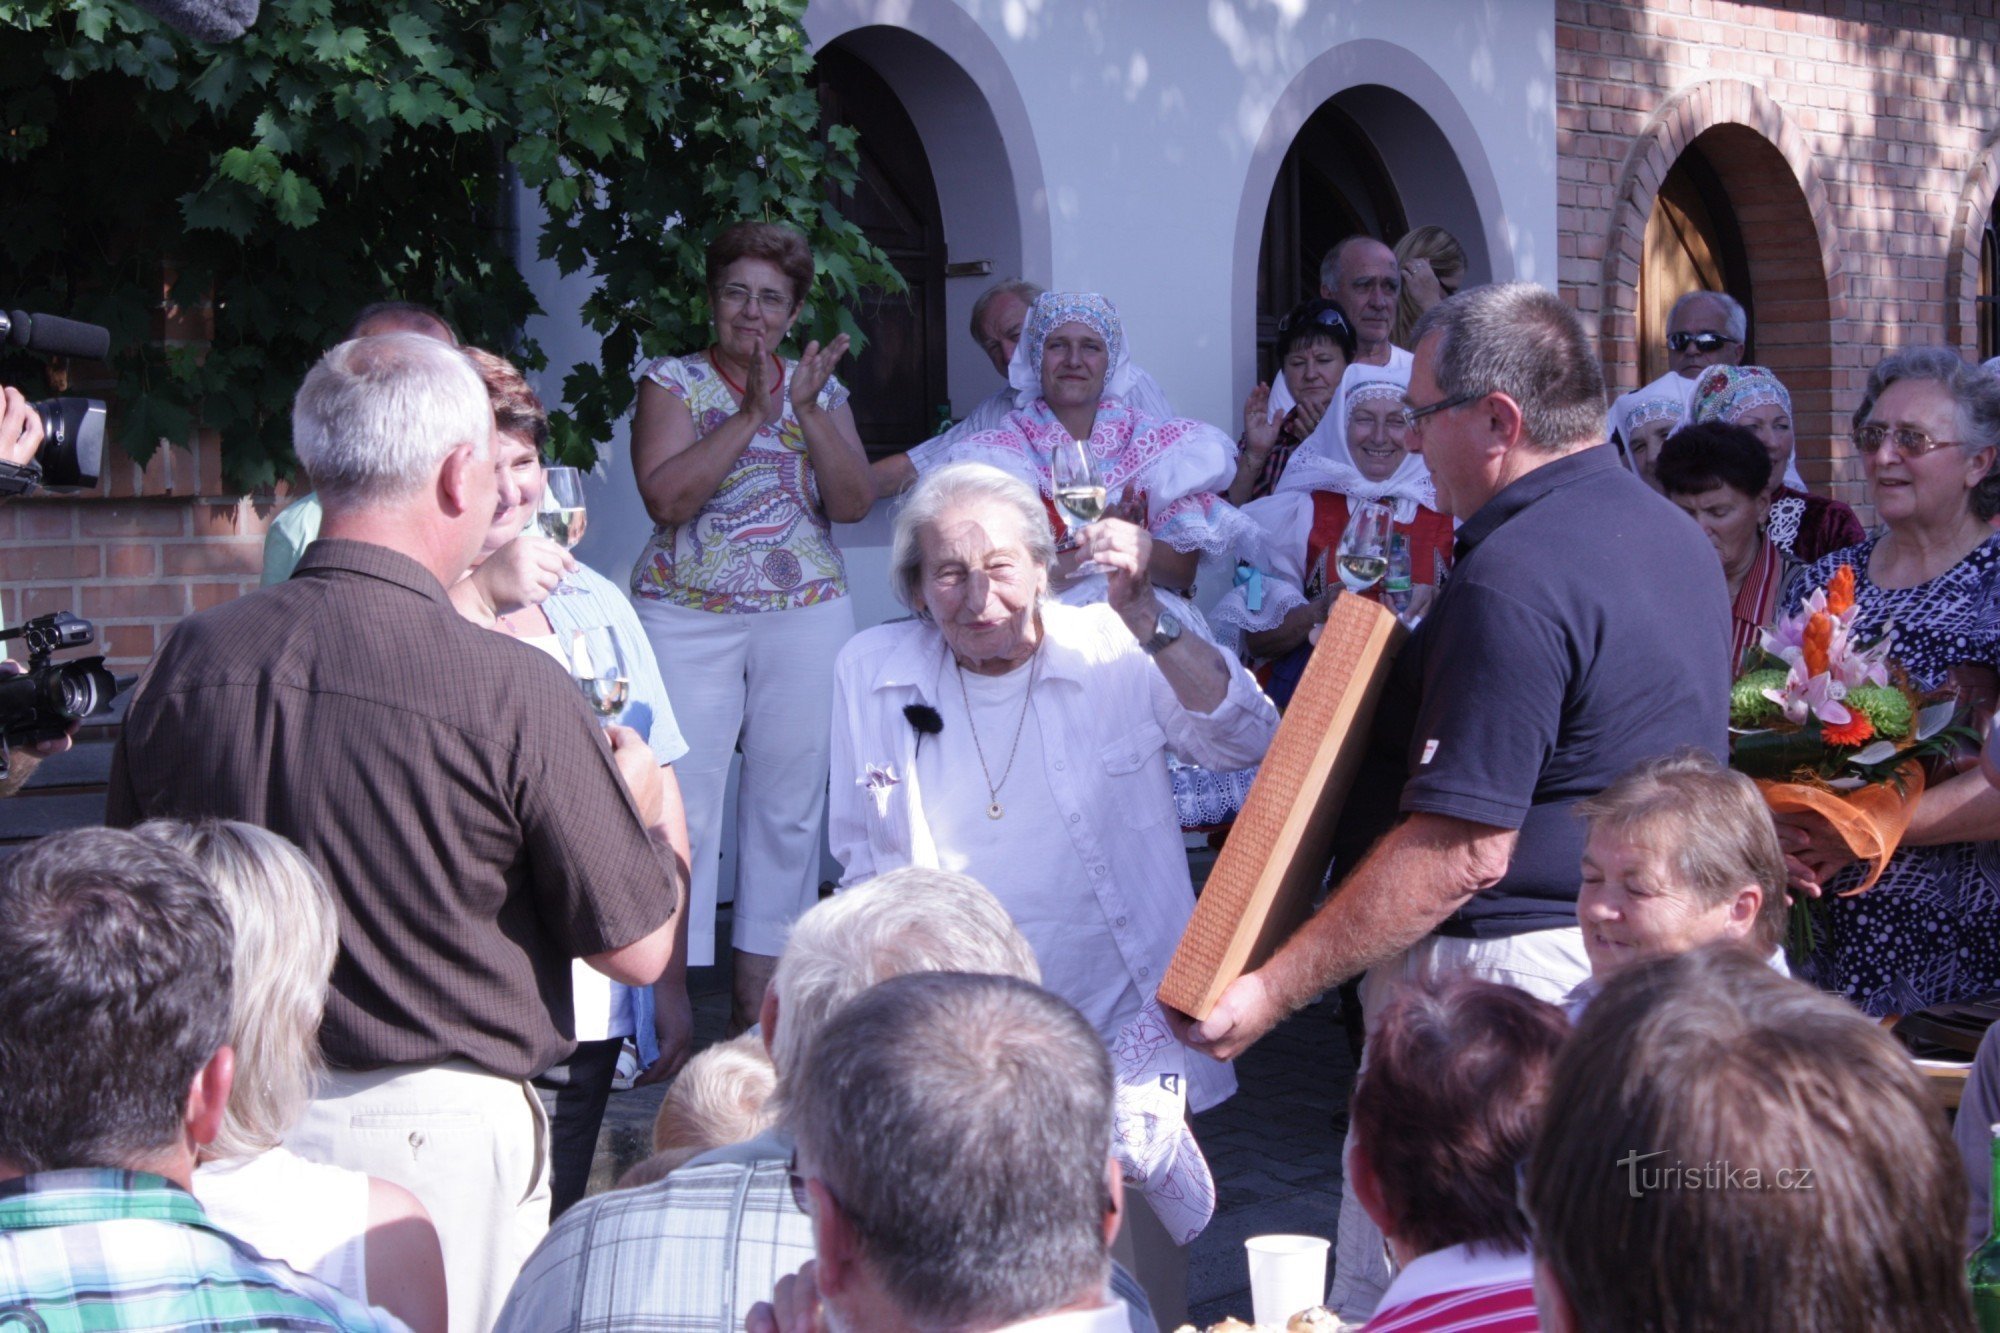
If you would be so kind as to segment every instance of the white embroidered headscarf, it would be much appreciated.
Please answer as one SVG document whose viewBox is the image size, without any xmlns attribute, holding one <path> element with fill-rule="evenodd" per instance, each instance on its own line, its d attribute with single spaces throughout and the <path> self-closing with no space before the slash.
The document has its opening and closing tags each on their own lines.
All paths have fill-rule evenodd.
<svg viewBox="0 0 2000 1333">
<path fill-rule="evenodd" d="M 1408 371 L 1356 363 L 1346 370 L 1333 403 L 1317 428 L 1298 446 L 1273 492 L 1332 490 L 1357 499 L 1382 501 L 1394 505 L 1396 523 L 1411 523 L 1419 506 L 1435 508 L 1436 496 L 1428 469 L 1420 454 L 1406 452 L 1392 475 L 1380 481 L 1369 480 L 1354 463 L 1346 434 L 1352 405 L 1371 399 L 1391 399 L 1400 408 L 1408 384 Z"/>
<path fill-rule="evenodd" d="M 1105 341 L 1108 359 L 1103 395 L 1123 399 L 1131 393 L 1133 377 L 1130 352 L 1119 315 L 1109 299 L 1097 293 L 1045 292 L 1034 301 L 1009 364 L 1008 375 L 1017 409 L 1025 409 L 1042 396 L 1041 368 L 1046 340 L 1057 328 L 1074 321 L 1092 329 Z"/>
<path fill-rule="evenodd" d="M 1689 418 L 1694 421 L 1717 421 L 1737 425 L 1743 413 L 1759 407 L 1779 405 L 1788 418 L 1794 415 L 1789 391 L 1769 369 L 1759 366 L 1716 365 L 1706 368 L 1693 382 Z M 1785 463 L 1784 485 L 1802 491 L 1806 488 L 1796 466 L 1796 441 L 1792 454 Z"/>
</svg>

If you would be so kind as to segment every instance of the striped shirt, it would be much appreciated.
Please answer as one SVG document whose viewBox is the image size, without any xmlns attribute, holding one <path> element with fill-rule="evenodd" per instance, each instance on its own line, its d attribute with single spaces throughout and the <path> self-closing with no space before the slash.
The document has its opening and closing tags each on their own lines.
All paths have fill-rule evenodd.
<svg viewBox="0 0 2000 1333">
<path fill-rule="evenodd" d="M 195 1197 L 157 1175 L 116 1169 L 84 1169 L 35 1173 L 0 1183 L 0 1328 L 42 1329 L 49 1333 L 88 1330 L 353 1330 L 362 1333 L 408 1333 L 405 1325 L 381 1310 L 366 1308 L 319 1281 L 263 1256 L 210 1221 Z"/>
<path fill-rule="evenodd" d="M 1492 1248 L 1457 1245 L 1417 1257 L 1397 1274 L 1362 1333 L 1536 1333 L 1540 1326 L 1533 1293 L 1533 1260 L 1525 1252 L 1496 1253 Z"/>
</svg>

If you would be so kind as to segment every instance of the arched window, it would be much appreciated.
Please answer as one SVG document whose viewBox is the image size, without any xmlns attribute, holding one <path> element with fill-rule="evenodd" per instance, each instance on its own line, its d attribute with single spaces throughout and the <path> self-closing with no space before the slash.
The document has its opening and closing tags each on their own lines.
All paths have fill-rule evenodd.
<svg viewBox="0 0 2000 1333">
<path fill-rule="evenodd" d="M 1755 363 L 1755 310 L 1744 243 L 1727 190 L 1698 142 L 1681 153 L 1661 185 L 1646 227 L 1639 296 L 1640 384 L 1649 383 L 1670 369 L 1665 341 L 1667 320 L 1676 299 L 1694 290 L 1725 291 L 1742 303 L 1749 317 L 1744 363 Z"/>
<path fill-rule="evenodd" d="M 1280 167 L 1268 205 L 1261 244 L 1257 289 L 1258 378 L 1268 382 L 1275 374 L 1276 324 L 1292 307 L 1318 293 L 1320 263 L 1326 252 L 1347 236 L 1365 232 L 1393 244 L 1408 229 L 1403 206 L 1379 151 L 1354 115 L 1341 105 L 1346 92 L 1322 104 L 1298 131 Z"/>
<path fill-rule="evenodd" d="M 869 64 L 836 43 L 815 56 L 823 126 L 844 123 L 859 133 L 859 173 L 853 193 L 835 193 L 834 206 L 882 248 L 909 288 L 905 295 L 865 289 L 850 313 L 867 340 L 866 355 L 844 359 L 838 374 L 850 390 L 858 431 L 872 458 L 897 453 L 935 434 L 941 416 L 950 415 L 946 368 L 945 288 L 946 248 L 939 203 L 928 159 L 913 121 L 891 86 Z"/>
</svg>

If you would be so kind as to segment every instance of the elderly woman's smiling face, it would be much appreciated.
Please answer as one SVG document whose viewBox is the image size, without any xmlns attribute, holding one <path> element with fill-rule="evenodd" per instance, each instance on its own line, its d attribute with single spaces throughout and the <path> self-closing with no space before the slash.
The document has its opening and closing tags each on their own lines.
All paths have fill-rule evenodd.
<svg viewBox="0 0 2000 1333">
<path fill-rule="evenodd" d="M 983 674 L 1002 674 L 1030 658 L 1039 642 L 1040 630 L 1035 607 L 1047 584 L 1047 570 L 1033 559 L 1018 515 L 999 501 L 970 500 L 948 507 L 919 531 L 921 566 L 915 600 L 919 611 L 928 612 L 960 665 Z"/>
<path fill-rule="evenodd" d="M 1072 320 L 1053 329 L 1044 341 L 1040 372 L 1043 397 L 1051 408 L 1095 406 L 1100 399 L 1108 370 L 1109 351 L 1104 337 L 1088 324 Z"/>
<path fill-rule="evenodd" d="M 1682 953 L 1721 940 L 1741 941 L 1751 934 L 1762 906 L 1762 889 L 1748 886 L 1720 905 L 1705 902 L 1696 886 L 1682 883 L 1665 858 L 1618 828 L 1593 827 L 1586 840 L 1577 914 L 1594 979 L 1601 980 L 1632 962 Z"/>
</svg>

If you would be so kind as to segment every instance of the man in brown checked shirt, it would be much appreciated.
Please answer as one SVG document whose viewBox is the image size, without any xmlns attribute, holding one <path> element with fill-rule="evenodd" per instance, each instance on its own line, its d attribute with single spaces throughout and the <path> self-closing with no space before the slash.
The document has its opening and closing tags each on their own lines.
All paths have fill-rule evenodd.
<svg viewBox="0 0 2000 1333">
<path fill-rule="evenodd" d="M 462 619 L 444 593 L 472 563 L 501 498 L 492 415 L 481 379 L 458 350 L 419 335 L 393 334 L 341 343 L 310 371 L 293 405 L 294 446 L 325 507 L 324 527 L 291 579 L 182 622 L 159 653 L 133 699 L 114 759 L 107 821 L 118 827 L 153 817 L 243 819 L 295 841 L 326 875 L 340 905 L 341 946 L 321 1037 L 331 1076 L 287 1145 L 306 1156 L 386 1177 L 411 1189 L 433 1214 L 444 1248 L 452 1330 L 489 1328 L 517 1270 L 548 1224 L 547 1127 L 528 1080 L 571 1050 L 570 960 L 577 957 L 625 984 L 649 985 L 667 965 L 683 883 L 662 833 L 658 762 L 634 731 L 612 728 L 607 746 L 573 683 L 548 654 Z"/>
</svg>

